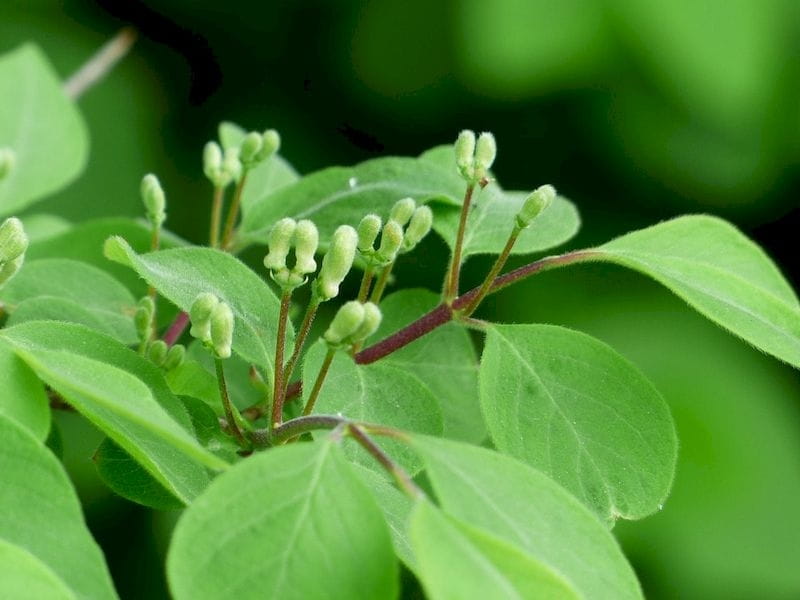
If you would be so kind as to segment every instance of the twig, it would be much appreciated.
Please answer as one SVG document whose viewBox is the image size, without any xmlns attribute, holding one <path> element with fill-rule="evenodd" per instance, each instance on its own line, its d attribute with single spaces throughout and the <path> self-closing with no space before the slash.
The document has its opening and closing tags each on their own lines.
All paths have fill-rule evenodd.
<svg viewBox="0 0 800 600">
<path fill-rule="evenodd" d="M 63 89 L 66 95 L 71 99 L 77 99 L 96 83 L 108 74 L 115 65 L 126 55 L 137 39 L 137 31 L 131 27 L 125 27 L 106 43 L 98 51 L 64 82 Z"/>
</svg>

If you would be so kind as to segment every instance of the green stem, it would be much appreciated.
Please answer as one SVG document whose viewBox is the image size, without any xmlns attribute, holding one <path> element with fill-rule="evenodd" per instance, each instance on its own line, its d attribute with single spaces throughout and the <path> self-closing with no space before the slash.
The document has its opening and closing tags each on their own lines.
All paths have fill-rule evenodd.
<svg viewBox="0 0 800 600">
<path fill-rule="evenodd" d="M 213 196 L 210 222 L 209 243 L 212 248 L 217 248 L 219 244 L 220 225 L 224 194 L 224 188 L 220 186 L 215 186 Z"/>
<path fill-rule="evenodd" d="M 384 292 L 395 263 L 395 261 L 393 261 L 383 269 L 373 290 L 370 301 L 378 305 Z"/>
<path fill-rule="evenodd" d="M 461 212 L 458 231 L 446 279 L 444 301 L 449 304 L 458 295 L 459 281 L 463 247 L 463 241 L 473 193 L 476 184 L 469 184 L 466 190 Z"/>
<path fill-rule="evenodd" d="M 292 291 L 289 289 L 283 291 L 281 298 L 280 310 L 279 314 L 274 367 L 274 380 L 273 393 L 272 416 L 270 426 L 275 427 L 281 424 L 283 412 L 283 396 L 284 392 L 283 373 L 285 342 L 287 323 Z"/>
<path fill-rule="evenodd" d="M 235 189 L 234 195 L 228 213 L 222 238 L 221 247 L 224 250 L 228 250 L 232 242 L 233 233 L 237 220 L 243 191 L 249 172 L 245 169 Z"/>
<path fill-rule="evenodd" d="M 368 265 L 365 270 L 362 278 L 360 287 L 357 298 L 360 303 L 366 302 L 369 291 L 370 285 L 372 282 L 374 274 L 373 267 Z"/>
<path fill-rule="evenodd" d="M 312 294 L 302 322 L 296 338 L 293 352 L 286 364 L 283 374 L 284 386 L 287 387 L 306 340 L 309 333 L 321 301 L 316 294 Z"/>
<path fill-rule="evenodd" d="M 309 398 L 303 411 L 303 415 L 306 416 L 310 415 L 313 410 L 323 384 L 335 355 L 335 349 L 329 349 L 321 366 L 318 375 L 311 392 Z"/>
<path fill-rule="evenodd" d="M 503 249 L 476 293 L 462 313 L 466 317 L 470 316 L 477 308 L 482 301 L 489 293 L 496 278 L 506 263 L 510 255 L 512 249 L 522 230 L 515 226 L 510 235 Z"/>
<path fill-rule="evenodd" d="M 362 427 L 351 422 L 348 426 L 348 433 L 394 478 L 399 488 L 403 490 L 411 499 L 416 499 L 424 496 L 423 492 L 413 481 L 409 474 L 399 465 L 392 460 L 369 436 Z"/>
<path fill-rule="evenodd" d="M 249 444 L 239 426 L 239 421 L 242 417 L 236 418 L 237 409 L 232 404 L 228 395 L 227 386 L 224 374 L 222 359 L 215 358 L 215 363 L 220 395 L 228 425 L 237 441 L 242 448 L 248 448 Z"/>
</svg>

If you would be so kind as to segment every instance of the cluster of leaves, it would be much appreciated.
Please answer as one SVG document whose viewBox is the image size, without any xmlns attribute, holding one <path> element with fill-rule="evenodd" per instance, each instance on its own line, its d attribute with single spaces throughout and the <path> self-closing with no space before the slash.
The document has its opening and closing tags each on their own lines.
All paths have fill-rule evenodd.
<svg viewBox="0 0 800 600">
<path fill-rule="evenodd" d="M 677 218 L 591 248 L 540 259 L 499 275 L 507 255 L 539 253 L 567 242 L 580 226 L 577 211 L 568 200 L 556 196 L 527 227 L 517 227 L 532 196 L 501 189 L 486 172 L 465 181 L 461 151 L 445 145 L 414 157 L 384 157 L 351 167 L 333 167 L 301 177 L 278 155 L 251 165 L 235 186 L 231 204 L 242 211 L 241 224 L 214 247 L 195 247 L 160 229 L 165 209 L 151 186 L 144 191 L 151 222 L 111 219 L 71 225 L 46 215 L 22 217 L 29 242 L 24 263 L 0 289 L 4 323 L 0 333 L 0 472 L 0 589 L 9 597 L 113 598 L 116 594 L 102 555 L 86 529 L 74 489 L 47 441 L 52 434 L 51 406 L 73 408 L 107 436 L 95 455 L 100 477 L 118 494 L 154 509 L 184 508 L 171 542 L 166 568 L 174 597 L 396 598 L 401 562 L 432 598 L 641 598 L 640 585 L 610 531 L 617 519 L 640 519 L 663 507 L 675 470 L 677 439 L 669 409 L 647 377 L 610 347 L 580 332 L 544 324 L 490 324 L 470 316 L 484 296 L 544 270 L 587 261 L 613 262 L 653 277 L 715 323 L 779 359 L 800 367 L 800 302 L 767 256 L 729 224 L 707 215 Z M 305 351 L 298 381 L 284 381 L 283 345 L 295 339 L 285 290 L 280 299 L 265 277 L 236 258 L 235 252 L 267 241 L 275 223 L 286 217 L 314 220 L 324 249 L 340 225 L 357 225 L 367 212 L 387 217 L 398 200 L 407 197 L 432 209 L 434 230 L 454 251 L 442 295 L 413 287 L 375 298 L 384 319 L 363 349 L 332 353 L 321 340 Z M 79 115 L 39 51 L 27 46 L 0 59 L 0 79 L 8 109 L 0 115 L 0 146 L 10 149 L 15 161 L 0 180 L 0 215 L 14 214 L 78 176 L 89 145 Z M 196 342 L 189 344 L 184 361 L 155 360 L 136 318 L 143 297 L 156 298 L 146 330 L 164 335 L 163 346 L 174 344 L 198 295 L 211 293 L 229 308 L 234 321 L 225 369 Z M 459 295 L 457 274 L 463 260 L 474 254 L 500 255 L 483 286 Z M 221 154 L 245 146 L 245 131 L 226 123 L 220 129 Z M 299 417 L 290 386 L 314 411 Z M 468 327 L 484 335 L 480 360 Z"/>
</svg>

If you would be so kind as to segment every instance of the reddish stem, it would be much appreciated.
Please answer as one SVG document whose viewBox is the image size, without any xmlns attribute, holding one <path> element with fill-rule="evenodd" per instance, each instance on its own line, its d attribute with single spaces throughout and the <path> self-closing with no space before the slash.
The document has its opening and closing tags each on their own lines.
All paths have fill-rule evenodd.
<svg viewBox="0 0 800 600">
<path fill-rule="evenodd" d="M 189 322 L 189 317 L 188 313 L 181 311 L 176 317 L 163 336 L 163 341 L 169 346 L 173 346 L 181 336 L 185 330 Z"/>
</svg>

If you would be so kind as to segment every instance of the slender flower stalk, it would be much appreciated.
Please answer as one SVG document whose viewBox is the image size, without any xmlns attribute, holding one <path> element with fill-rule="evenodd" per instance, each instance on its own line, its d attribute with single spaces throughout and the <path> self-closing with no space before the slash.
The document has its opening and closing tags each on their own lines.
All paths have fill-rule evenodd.
<svg viewBox="0 0 800 600">
<path fill-rule="evenodd" d="M 367 299 L 374 274 L 373 266 L 367 266 L 362 277 L 361 283 L 357 298 L 359 302 L 365 302 Z"/>
<path fill-rule="evenodd" d="M 377 304 L 379 303 L 384 293 L 392 271 L 395 264 L 395 260 L 383 269 L 376 283 L 369 301 Z"/>
<path fill-rule="evenodd" d="M 219 389 L 220 397 L 229 427 L 241 448 L 248 448 L 249 444 L 242 431 L 239 424 L 241 417 L 235 407 L 230 400 L 227 388 L 224 372 L 222 359 L 216 357 L 214 359 Z"/>
<path fill-rule="evenodd" d="M 288 319 L 288 315 L 292 292 L 289 288 L 282 293 L 278 324 L 274 368 L 274 376 L 273 397 L 271 421 L 271 428 L 281 424 L 283 416 L 283 397 L 284 391 L 283 370 L 286 331 Z"/>
<path fill-rule="evenodd" d="M 248 170 L 244 168 L 241 177 L 236 186 L 231 204 L 229 208 L 220 247 L 225 250 L 230 249 L 233 239 L 234 228 L 237 222 L 241 199 L 248 175 Z"/>
<path fill-rule="evenodd" d="M 209 238 L 209 243 L 212 248 L 217 248 L 219 245 L 219 241 L 221 218 L 224 194 L 224 188 L 221 186 L 215 186 L 212 203 Z"/>
<path fill-rule="evenodd" d="M 510 255 L 512 249 L 522 230 L 518 227 L 514 227 L 501 253 L 497 258 L 485 279 L 480 286 L 465 308 L 461 311 L 463 316 L 468 317 L 474 312 L 489 292 L 496 278 L 506 263 Z"/>
<path fill-rule="evenodd" d="M 311 414 L 313 410 L 332 362 L 335 355 L 335 349 L 331 347 L 328 351 L 321 366 L 308 400 L 303 411 L 303 415 L 307 416 Z"/>
<path fill-rule="evenodd" d="M 467 220 L 475 187 L 475 183 L 470 183 L 467 187 L 462 207 L 457 235 L 446 278 L 444 301 L 450 303 L 455 299 L 458 294 L 459 282 L 463 248 L 463 241 L 466 229 Z"/>
<path fill-rule="evenodd" d="M 286 364 L 283 375 L 284 385 L 284 401 L 289 393 L 288 392 L 289 381 L 293 372 L 311 328 L 321 301 L 316 294 L 312 294 L 312 296 L 295 340 L 293 352 Z"/>
</svg>

